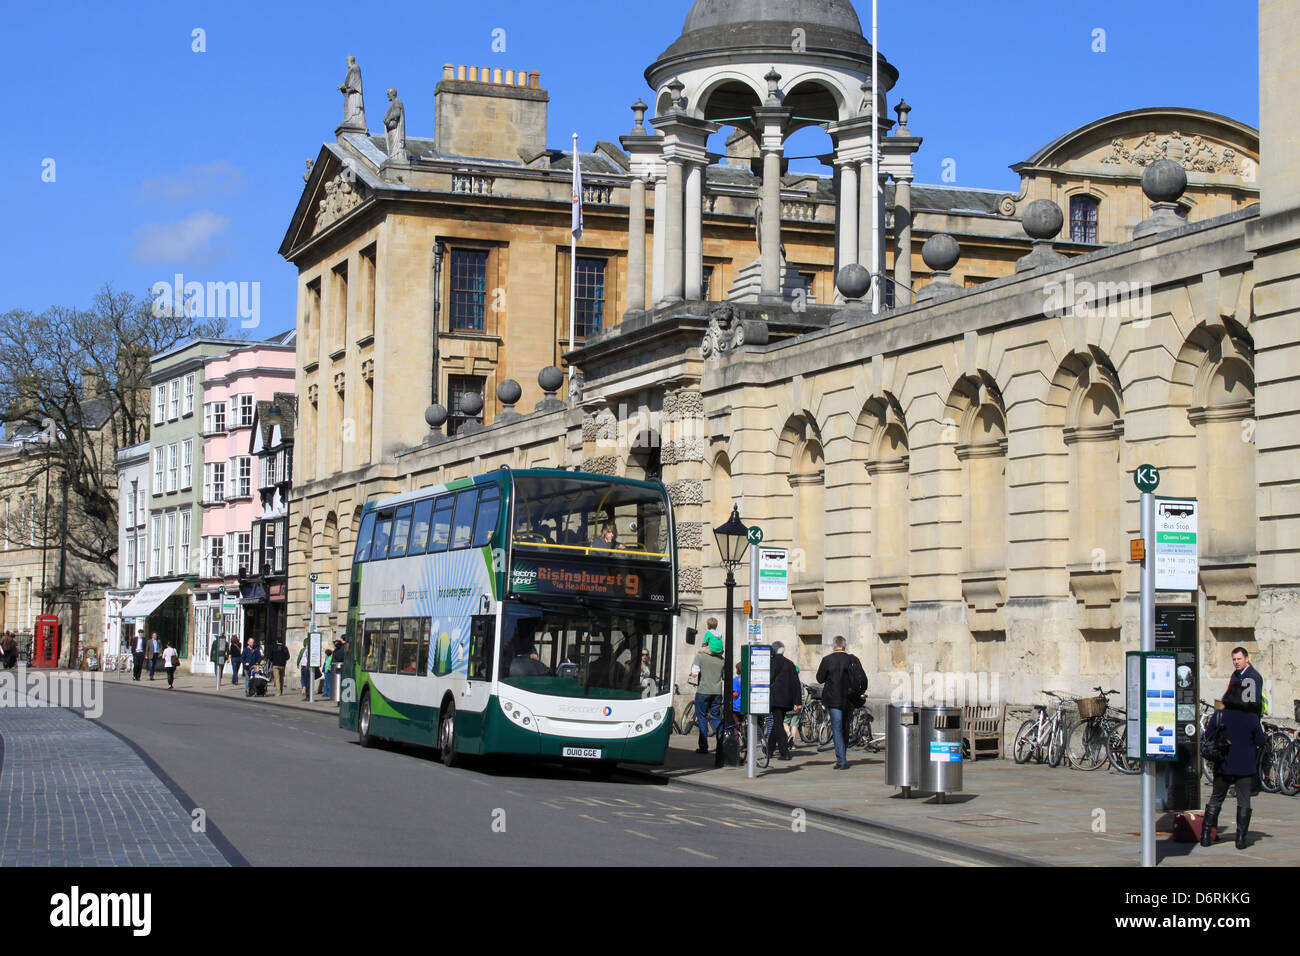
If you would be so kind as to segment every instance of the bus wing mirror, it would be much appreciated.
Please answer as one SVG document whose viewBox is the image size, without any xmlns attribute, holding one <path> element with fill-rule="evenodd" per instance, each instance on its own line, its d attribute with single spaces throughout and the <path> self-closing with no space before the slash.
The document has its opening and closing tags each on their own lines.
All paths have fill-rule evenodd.
<svg viewBox="0 0 1300 956">
<path fill-rule="evenodd" d="M 685 634 L 685 640 L 688 645 L 693 645 L 696 643 L 697 629 L 692 627 L 687 627 Z"/>
</svg>

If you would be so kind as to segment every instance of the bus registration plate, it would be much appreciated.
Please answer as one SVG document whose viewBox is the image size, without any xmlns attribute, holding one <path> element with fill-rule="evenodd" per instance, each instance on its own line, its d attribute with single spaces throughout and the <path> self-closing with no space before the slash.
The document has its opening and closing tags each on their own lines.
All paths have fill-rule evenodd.
<svg viewBox="0 0 1300 956">
<path fill-rule="evenodd" d="M 561 756 L 591 759 L 601 759 L 603 750 L 596 748 L 564 747 Z"/>
</svg>

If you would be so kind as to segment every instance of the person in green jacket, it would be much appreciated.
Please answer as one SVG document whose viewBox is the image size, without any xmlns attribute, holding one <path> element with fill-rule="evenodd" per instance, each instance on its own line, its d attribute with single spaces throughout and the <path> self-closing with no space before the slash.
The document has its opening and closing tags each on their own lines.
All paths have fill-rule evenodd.
<svg viewBox="0 0 1300 956">
<path fill-rule="evenodd" d="M 712 617 L 707 620 L 708 631 L 705 636 L 704 647 L 696 654 L 690 674 L 697 679 L 695 702 L 699 731 L 698 753 L 709 753 L 708 736 L 716 737 L 718 751 L 721 749 L 722 697 L 724 682 L 723 641 L 715 632 L 718 625 L 717 619 Z"/>
</svg>

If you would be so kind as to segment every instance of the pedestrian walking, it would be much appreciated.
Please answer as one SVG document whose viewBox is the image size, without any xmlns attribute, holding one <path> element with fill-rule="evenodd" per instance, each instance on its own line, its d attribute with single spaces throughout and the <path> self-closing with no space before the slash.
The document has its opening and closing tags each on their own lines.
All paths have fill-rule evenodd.
<svg viewBox="0 0 1300 956">
<path fill-rule="evenodd" d="M 1245 849 L 1252 812 L 1251 797 L 1258 771 L 1258 752 L 1268 743 L 1256 707 L 1257 701 L 1245 699 L 1244 680 L 1231 685 L 1223 699 L 1224 709 L 1216 711 L 1206 729 L 1207 737 L 1219 727 L 1224 729 L 1228 742 L 1227 757 L 1214 765 L 1214 781 L 1212 794 L 1202 823 L 1201 846 L 1210 847 L 1212 830 L 1217 824 L 1223 802 L 1230 787 L 1235 788 L 1237 805 L 1235 847 L 1240 850 Z"/>
<path fill-rule="evenodd" d="M 311 669 L 309 665 L 309 639 L 304 639 L 302 648 L 297 656 L 297 661 L 300 671 L 300 679 L 302 691 L 302 700 L 308 699 L 311 677 Z"/>
<path fill-rule="evenodd" d="M 237 639 L 233 636 L 228 640 L 227 647 L 227 653 L 232 669 L 232 685 L 237 685 L 242 659 L 242 649 Z"/>
<path fill-rule="evenodd" d="M 12 631 L 6 631 L 0 641 L 0 656 L 6 669 L 12 669 L 16 667 L 17 657 L 17 644 L 15 636 Z"/>
<path fill-rule="evenodd" d="M 717 739 L 717 749 L 721 752 L 721 712 L 724 681 L 723 640 L 711 631 L 717 627 L 717 618 L 709 618 L 707 624 L 709 628 L 703 648 L 696 654 L 690 672 L 697 682 L 695 702 L 699 734 L 697 752 L 702 754 L 709 753 L 708 741 L 710 733 Z"/>
<path fill-rule="evenodd" d="M 802 710 L 802 692 L 796 667 L 784 654 L 784 644 L 776 640 L 772 645 L 772 664 L 770 690 L 770 704 L 772 716 L 772 724 L 767 744 L 769 754 L 780 752 L 777 760 L 791 761 L 790 741 L 785 730 L 787 715 Z"/>
<path fill-rule="evenodd" d="M 1238 687 L 1241 701 L 1245 709 L 1253 711 L 1257 715 L 1263 715 L 1263 695 L 1264 685 L 1262 677 L 1250 662 L 1249 653 L 1243 646 L 1233 648 L 1232 657 L 1234 670 L 1230 678 L 1228 689 L 1223 697 L 1226 703 L 1228 694 L 1232 692 L 1234 687 Z"/>
<path fill-rule="evenodd" d="M 276 693 L 281 697 L 284 693 L 284 679 L 285 671 L 290 655 L 282 640 L 276 643 L 270 655 L 274 681 L 277 689 Z"/>
<path fill-rule="evenodd" d="M 853 708 L 864 705 L 868 679 L 857 656 L 847 653 L 845 638 L 837 635 L 833 640 L 833 649 L 820 663 L 816 677 L 817 682 L 823 684 L 822 699 L 830 714 L 836 760 L 835 769 L 847 769 L 847 734 L 850 727 Z"/>
<path fill-rule="evenodd" d="M 133 680 L 138 681 L 141 679 L 147 645 L 147 641 L 142 631 L 138 631 L 135 637 L 133 651 Z"/>
<path fill-rule="evenodd" d="M 169 690 L 174 689 L 174 677 L 178 664 L 178 654 L 175 648 L 168 642 L 164 642 L 164 646 L 160 655 L 164 669 L 166 673 Z"/>
<path fill-rule="evenodd" d="M 151 681 L 155 679 L 155 673 L 157 665 L 161 655 L 162 647 L 156 632 L 152 632 L 148 650 L 149 658 L 148 662 L 149 680 Z"/>
<path fill-rule="evenodd" d="M 246 640 L 246 645 L 241 655 L 241 663 L 245 673 L 246 693 L 250 693 L 253 666 L 262 661 L 262 654 L 255 644 L 254 639 L 250 637 Z"/>
<path fill-rule="evenodd" d="M 325 652 L 325 656 L 322 669 L 324 675 L 322 681 L 321 690 L 323 698 L 328 698 L 331 696 L 332 684 L 332 664 L 333 648 L 327 648 Z"/>
</svg>

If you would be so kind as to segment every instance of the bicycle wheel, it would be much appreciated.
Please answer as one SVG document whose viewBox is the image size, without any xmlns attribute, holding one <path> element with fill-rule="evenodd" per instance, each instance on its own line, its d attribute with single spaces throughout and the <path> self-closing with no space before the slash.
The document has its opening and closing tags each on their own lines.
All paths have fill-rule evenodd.
<svg viewBox="0 0 1300 956">
<path fill-rule="evenodd" d="M 864 727 L 870 722 L 866 707 L 854 709 L 848 730 L 846 744 L 849 748 L 861 745 L 864 739 Z"/>
<path fill-rule="evenodd" d="M 807 745 L 818 741 L 820 725 L 825 711 L 824 707 L 819 700 L 813 699 L 801 710 L 798 726 L 798 733 L 801 740 Z"/>
<path fill-rule="evenodd" d="M 1049 728 L 1049 737 L 1046 749 L 1046 757 L 1048 765 L 1053 768 L 1060 767 L 1065 747 L 1064 740 L 1064 726 L 1059 720 Z"/>
<path fill-rule="evenodd" d="M 691 733 L 697 723 L 695 705 L 693 700 L 687 703 L 682 709 L 678 726 L 677 733 L 685 735 Z"/>
<path fill-rule="evenodd" d="M 1025 764 L 1038 751 L 1037 730 L 1037 720 L 1025 720 L 1017 731 L 1013 745 L 1013 759 L 1018 764 Z"/>
<path fill-rule="evenodd" d="M 1071 731 L 1067 741 L 1066 756 L 1071 766 L 1080 771 L 1094 771 L 1107 763 L 1107 736 L 1099 718 L 1089 718 L 1076 725 Z"/>
<path fill-rule="evenodd" d="M 1293 741 L 1278 759 L 1278 774 L 1279 792 L 1284 795 L 1295 796 L 1300 790 L 1300 743 Z"/>
<path fill-rule="evenodd" d="M 1119 724 L 1111 733 L 1109 743 L 1109 759 L 1112 767 L 1119 772 L 1128 775 L 1134 775 L 1140 773 L 1142 769 L 1141 761 L 1129 759 L 1127 752 L 1127 724 Z"/>
<path fill-rule="evenodd" d="M 1268 743 L 1260 755 L 1259 766 L 1260 786 L 1265 792 L 1276 793 L 1280 791 L 1279 772 L 1281 758 L 1289 748 L 1291 744 L 1291 738 L 1282 731 L 1274 731 L 1268 735 Z"/>
</svg>

